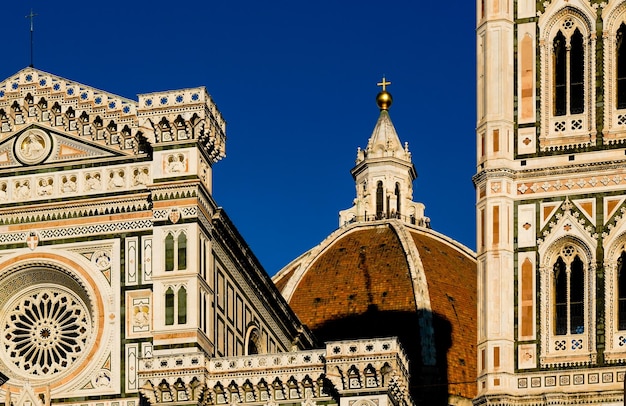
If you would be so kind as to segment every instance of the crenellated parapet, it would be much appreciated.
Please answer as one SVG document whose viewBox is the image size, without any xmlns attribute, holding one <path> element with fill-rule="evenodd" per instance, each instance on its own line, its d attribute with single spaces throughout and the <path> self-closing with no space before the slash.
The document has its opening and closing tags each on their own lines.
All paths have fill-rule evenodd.
<svg viewBox="0 0 626 406">
<path fill-rule="evenodd" d="M 213 100 L 204 87 L 153 93 L 139 95 L 138 112 L 139 127 L 146 133 L 154 134 L 154 138 L 150 140 L 153 145 L 158 144 L 187 143 L 193 140 L 198 140 L 211 165 L 225 156 L 225 131 L 226 123 Z"/>
<path fill-rule="evenodd" d="M 408 361 L 396 338 L 331 342 L 327 343 L 325 349 L 231 358 L 214 359 L 208 362 L 209 376 L 207 383 L 208 391 L 207 399 L 210 404 L 219 404 L 257 402 L 268 404 L 301 402 L 311 404 L 330 401 L 348 397 L 362 397 L 364 392 L 373 396 L 381 396 L 386 399 L 387 404 L 412 404 L 408 391 Z"/>
<path fill-rule="evenodd" d="M 153 405 L 182 401 L 210 405 L 233 404 L 257 404 L 274 405 L 284 403 L 318 404 L 322 402 L 338 402 L 340 398 L 374 399 L 381 405 L 413 405 L 408 392 L 408 362 L 405 354 L 396 338 L 330 342 L 322 349 L 303 351 L 208 359 L 205 355 L 195 352 L 184 354 L 155 356 L 141 360 L 139 364 L 139 377 L 141 392 Z"/>
<path fill-rule="evenodd" d="M 161 355 L 142 359 L 139 363 L 139 387 L 142 395 L 146 397 L 152 405 L 176 402 L 192 402 L 201 403 L 203 398 L 206 386 L 207 372 L 206 366 L 208 361 L 206 355 L 198 350 L 188 353 Z"/>
<path fill-rule="evenodd" d="M 29 67 L 0 83 L 0 142 L 36 124 L 48 130 L 79 138 L 122 154 L 132 156 L 148 152 L 149 144 L 153 147 L 162 144 L 198 142 L 210 165 L 225 156 L 225 121 L 205 88 L 201 87 L 139 95 L 139 102 L 106 92 Z"/>
<path fill-rule="evenodd" d="M 141 134 L 138 127 L 136 102 L 29 67 L 24 69 L 0 83 L 0 141 L 36 123 L 57 131 L 86 139 L 102 146 L 109 146 L 128 155 L 133 155 L 140 152 L 140 145 Z"/>
<path fill-rule="evenodd" d="M 329 400 L 331 397 L 324 376 L 324 350 L 306 351 L 257 355 L 243 357 L 221 358 L 213 359 L 208 363 L 209 375 L 207 382 L 209 404 L 218 404 L 240 402 L 287 402 L 296 400 L 301 403 L 304 399 Z"/>
</svg>

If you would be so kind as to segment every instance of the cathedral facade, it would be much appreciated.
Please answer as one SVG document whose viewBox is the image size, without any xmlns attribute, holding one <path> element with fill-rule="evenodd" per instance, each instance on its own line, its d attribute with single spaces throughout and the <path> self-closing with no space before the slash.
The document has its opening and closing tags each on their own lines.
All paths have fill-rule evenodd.
<svg viewBox="0 0 626 406">
<path fill-rule="evenodd" d="M 408 359 L 396 338 L 359 339 L 318 343 L 286 303 L 228 217 L 212 198 L 212 166 L 225 155 L 225 121 L 204 87 L 138 95 L 138 100 L 130 100 L 30 67 L 0 82 L 0 402 L 6 405 L 52 405 L 136 406 L 150 404 L 221 405 L 303 404 L 413 405 L 408 392 Z"/>
<path fill-rule="evenodd" d="M 474 178 L 477 197 L 478 313 L 478 395 L 474 404 L 510 405 L 571 404 L 622 404 L 626 355 L 626 47 L 626 1 L 563 0 L 477 0 L 477 172 Z"/>
</svg>

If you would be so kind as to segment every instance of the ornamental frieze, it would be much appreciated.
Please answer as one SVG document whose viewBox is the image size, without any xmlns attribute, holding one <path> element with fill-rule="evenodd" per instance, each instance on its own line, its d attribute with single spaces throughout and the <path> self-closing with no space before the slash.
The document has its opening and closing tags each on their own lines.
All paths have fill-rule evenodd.
<svg viewBox="0 0 626 406">
<path fill-rule="evenodd" d="M 615 174 L 610 176 L 590 176 L 574 178 L 551 180 L 546 180 L 535 182 L 520 182 L 516 184 L 517 195 L 527 195 L 560 192 L 608 187 L 621 186 L 626 185 L 626 176 Z"/>
</svg>

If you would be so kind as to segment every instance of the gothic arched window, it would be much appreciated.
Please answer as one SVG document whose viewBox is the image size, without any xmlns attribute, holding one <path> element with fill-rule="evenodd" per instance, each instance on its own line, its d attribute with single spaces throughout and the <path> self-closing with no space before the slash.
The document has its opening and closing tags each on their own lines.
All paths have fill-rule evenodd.
<svg viewBox="0 0 626 406">
<path fill-rule="evenodd" d="M 553 266 L 554 294 L 554 335 L 583 334 L 585 327 L 584 301 L 585 273 L 584 264 L 577 252 L 575 247 L 568 245 L 563 248 Z"/>
<path fill-rule="evenodd" d="M 177 314 L 178 312 L 177 323 L 180 324 L 186 324 L 187 320 L 187 293 L 185 287 L 181 287 L 178 292 L 178 296 L 177 301 L 178 301 L 178 305 Z"/>
<path fill-rule="evenodd" d="M 566 267 L 561 257 L 559 257 L 554 265 L 555 301 L 555 318 L 554 316 L 555 324 L 555 334 L 560 335 L 567 334 L 567 284 Z"/>
<path fill-rule="evenodd" d="M 252 326 L 248 328 L 246 344 L 244 351 L 245 351 L 245 355 L 253 355 L 260 354 L 262 349 L 261 343 L 261 339 L 258 327 Z"/>
<path fill-rule="evenodd" d="M 575 334 L 579 334 L 584 333 L 584 269 L 584 265 L 579 256 L 576 256 L 571 264 L 569 305 L 570 311 L 570 333 Z"/>
<path fill-rule="evenodd" d="M 584 112 L 585 99 L 584 84 L 584 51 L 583 36 L 577 27 L 569 39 L 559 30 L 553 41 L 554 77 L 554 116 L 561 116 L 569 114 L 579 114 Z"/>
<path fill-rule="evenodd" d="M 165 325 L 174 325 L 174 292 L 171 287 L 166 290 L 165 296 Z"/>
<path fill-rule="evenodd" d="M 576 29 L 570 40 L 570 79 L 569 83 L 570 89 L 570 114 L 579 114 L 584 112 L 585 93 L 584 92 L 584 53 L 583 36 L 580 31 Z"/>
<path fill-rule="evenodd" d="M 384 207 L 383 206 L 383 185 L 382 181 L 378 181 L 377 185 L 376 194 L 376 213 L 377 219 L 378 219 L 382 218 L 383 214 Z"/>
<path fill-rule="evenodd" d="M 401 196 L 400 187 L 399 183 L 396 183 L 395 187 L 396 207 L 396 212 L 399 217 L 401 213 Z"/>
<path fill-rule="evenodd" d="M 563 362 L 593 362 L 590 357 L 596 352 L 595 328 L 595 271 L 593 254 L 595 247 L 590 240 L 591 246 L 587 246 L 580 237 L 568 236 L 545 246 L 540 250 L 541 265 L 540 270 L 541 280 L 539 284 L 539 296 L 541 311 L 531 314 L 534 319 L 538 314 L 541 326 L 536 330 L 541 340 L 540 363 L 542 367 L 562 365 Z M 531 328 L 528 333 L 534 333 Z"/>
<path fill-rule="evenodd" d="M 186 234 L 183 232 L 178 235 L 178 246 L 177 248 L 178 258 L 177 264 L 178 262 L 178 270 L 185 270 L 186 268 L 187 241 Z"/>
<path fill-rule="evenodd" d="M 170 231 L 165 238 L 165 271 L 185 270 L 187 266 L 187 238 L 185 232 L 179 232 L 177 236 L 175 232 Z"/>
<path fill-rule="evenodd" d="M 626 109 L 626 45 L 624 41 L 624 36 L 626 33 L 626 26 L 623 22 L 616 34 L 616 70 L 617 74 L 616 83 L 616 89 L 617 109 Z"/>
<path fill-rule="evenodd" d="M 595 51 L 596 37 L 592 34 L 594 17 L 590 14 L 573 6 L 565 6 L 558 13 L 551 17 L 545 17 L 539 24 L 539 66 L 537 70 L 540 76 L 538 87 L 532 84 L 537 78 L 533 76 L 535 71 L 533 67 L 536 62 L 531 54 L 527 55 L 524 48 L 520 50 L 525 58 L 520 68 L 525 70 L 520 78 L 529 81 L 521 83 L 521 94 L 530 93 L 527 99 L 519 99 L 522 103 L 520 114 L 522 121 L 532 122 L 535 99 L 531 97 L 535 87 L 540 88 L 538 112 L 547 112 L 539 115 L 542 129 L 539 135 L 539 144 L 542 151 L 550 150 L 557 151 L 566 145 L 577 148 L 597 144 L 595 128 L 597 109 L 593 108 L 594 99 L 597 88 L 594 84 L 595 73 L 597 68 Z M 530 76 L 523 76 L 525 71 Z"/>
<path fill-rule="evenodd" d="M 174 238 L 172 233 L 168 233 L 165 239 L 165 271 L 172 271 L 174 268 Z"/>
<path fill-rule="evenodd" d="M 555 37 L 553 43 L 554 73 L 554 116 L 566 115 L 567 81 L 566 79 L 567 75 L 566 40 L 561 31 L 560 30 Z"/>
<path fill-rule="evenodd" d="M 626 330 L 626 262 L 626 252 L 622 251 L 617 263 L 618 307 L 618 330 Z"/>
</svg>

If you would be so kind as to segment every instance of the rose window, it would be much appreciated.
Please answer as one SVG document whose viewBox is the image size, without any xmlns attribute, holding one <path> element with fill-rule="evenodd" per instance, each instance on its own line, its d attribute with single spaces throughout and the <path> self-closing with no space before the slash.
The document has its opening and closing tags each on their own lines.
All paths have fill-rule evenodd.
<svg viewBox="0 0 626 406">
<path fill-rule="evenodd" d="M 7 314 L 2 322 L 2 344 L 9 359 L 18 369 L 30 375 L 41 376 L 59 373 L 72 365 L 85 351 L 89 340 L 91 323 L 89 311 L 80 298 L 69 292 L 59 288 L 47 287 L 46 289 L 32 290 L 13 302 L 13 310 Z"/>
</svg>

